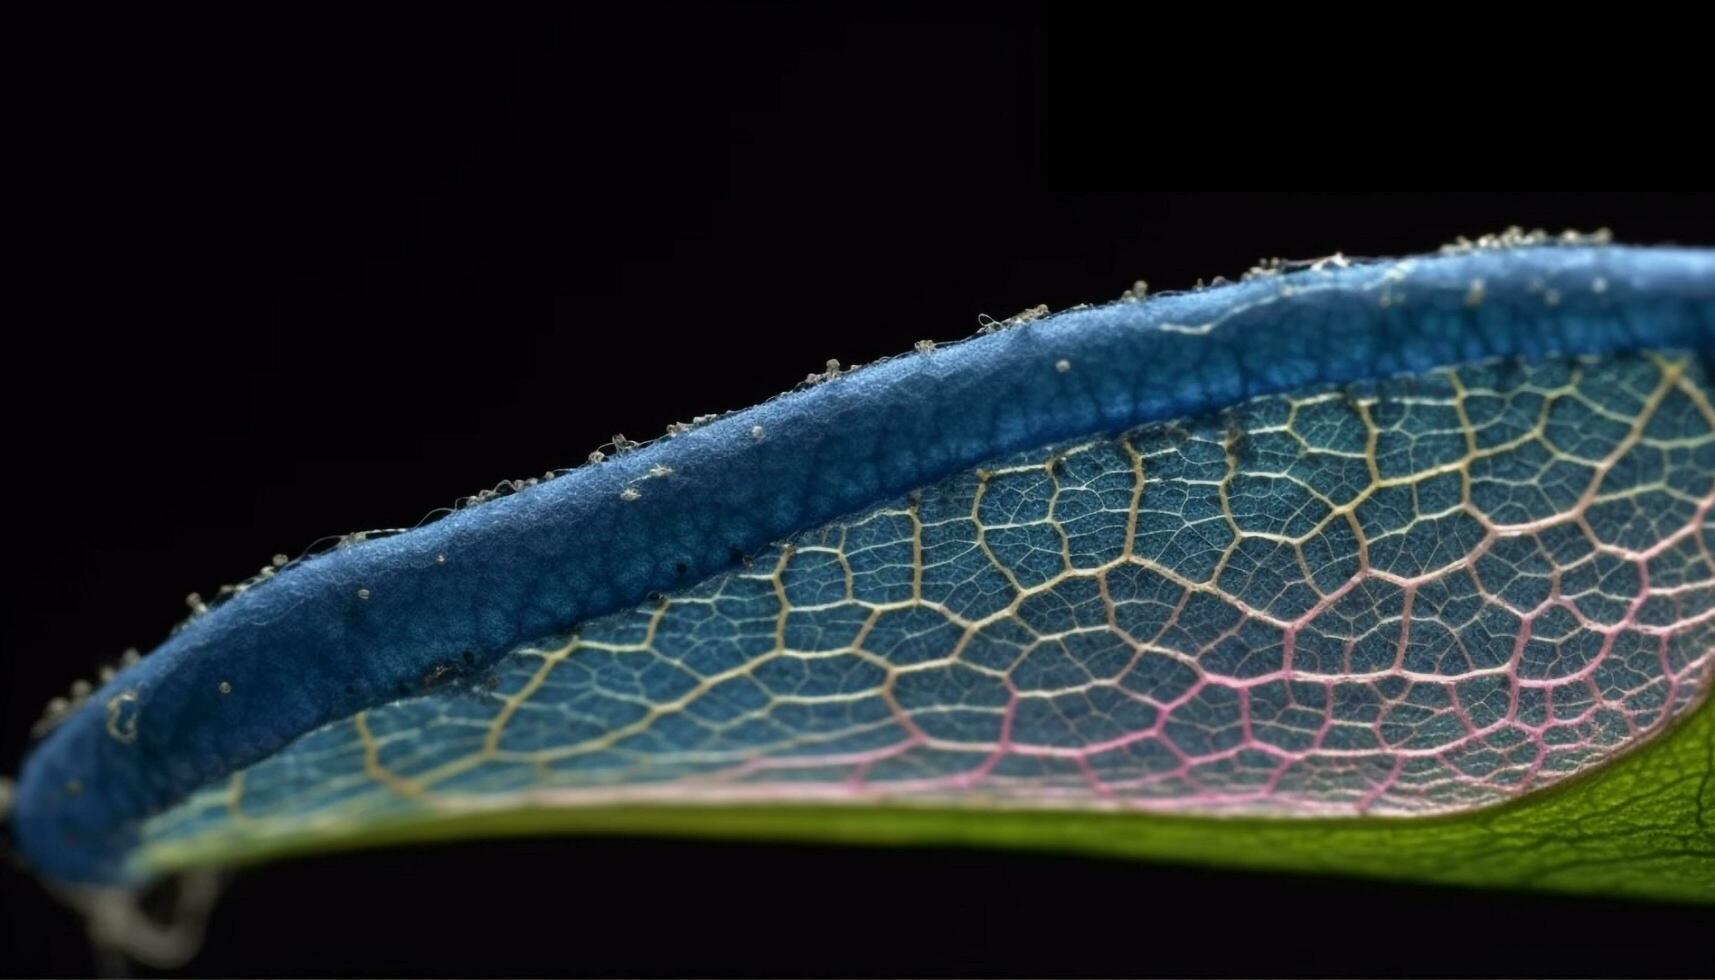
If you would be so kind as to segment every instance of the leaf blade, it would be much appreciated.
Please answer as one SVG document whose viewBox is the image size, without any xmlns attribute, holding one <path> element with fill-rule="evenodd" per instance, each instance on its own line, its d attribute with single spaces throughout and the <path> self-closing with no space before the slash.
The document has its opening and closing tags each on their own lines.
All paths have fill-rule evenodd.
<svg viewBox="0 0 1715 980">
<path fill-rule="evenodd" d="M 1482 354 L 1629 350 L 1666 341 L 1706 351 L 1711 328 L 1708 254 L 1598 249 L 1507 251 L 1336 271 L 1304 290 L 1257 282 L 1143 308 L 1141 332 L 1134 311 L 1109 308 L 1077 314 L 961 348 L 986 386 L 948 385 L 932 366 L 896 364 L 831 383 L 768 415 L 770 427 L 744 420 L 582 475 L 563 488 L 577 526 L 589 530 L 601 515 L 620 516 L 617 535 L 594 539 L 597 558 L 573 563 L 581 574 L 636 568 L 601 551 L 617 540 L 647 560 L 642 573 L 555 582 L 546 615 L 561 625 L 673 576 L 658 535 L 626 532 L 677 526 L 637 485 L 668 460 L 698 460 L 698 439 L 719 441 L 723 452 L 759 443 L 799 450 L 829 441 L 827 430 L 792 431 L 789 425 L 838 404 L 857 412 L 902 394 L 878 380 L 925 382 L 926 406 L 936 411 L 984 399 L 1004 436 L 969 441 L 965 454 L 1033 444 L 1056 425 L 1082 432 L 1111 419 L 1129 422 L 1195 403 L 1221 404 L 1265 388 L 1423 366 Z M 455 559 L 450 589 L 395 608 L 397 586 L 442 563 L 431 545 L 443 540 L 510 545 L 560 523 L 535 509 L 553 494 L 522 494 L 474 516 L 353 549 L 289 572 L 193 624 L 84 705 L 27 764 L 18 817 L 24 849 L 48 874 L 70 880 L 123 878 L 123 856 L 135 845 L 138 822 L 212 776 L 261 760 L 315 725 L 384 702 L 447 662 L 493 615 L 408 628 L 424 613 L 456 609 L 463 564 Z M 246 628 L 286 594 L 278 583 L 290 580 L 323 603 L 265 629 Z M 514 584 L 544 578 L 514 550 L 491 556 Z M 1138 402 L 1138 364 L 1171 388 L 1172 396 Z M 680 563 L 679 574 L 707 572 L 710 561 L 730 561 L 725 546 Z M 504 638 L 482 635 L 476 647 L 479 662 L 504 653 Z M 781 528 L 800 528 L 805 514 L 787 508 L 768 519 Z M 843 492 L 875 494 L 859 473 L 844 473 Z M 361 654 L 380 668 L 352 670 L 334 653 Z M 936 429 L 925 446 L 961 442 L 960 432 Z M 304 654 L 336 627 L 336 650 Z M 1095 416 L 1071 418 L 1060 405 L 1096 405 Z M 540 624 L 526 616 L 509 626 L 532 637 Z M 708 476 L 708 487 L 737 486 L 730 473 Z M 1306 331 L 1265 332 L 1289 321 Z M 1542 276 L 1568 289 L 1543 291 Z"/>
</svg>

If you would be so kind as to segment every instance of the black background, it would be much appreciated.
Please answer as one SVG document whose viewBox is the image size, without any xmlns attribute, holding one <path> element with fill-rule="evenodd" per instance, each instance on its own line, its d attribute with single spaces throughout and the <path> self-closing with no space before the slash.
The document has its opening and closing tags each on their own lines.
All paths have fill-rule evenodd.
<svg viewBox="0 0 1715 980">
<path fill-rule="evenodd" d="M 1259 258 L 1407 254 L 1508 225 L 1611 229 L 1625 241 L 1715 244 L 1715 196 L 1704 194 L 1080 194 L 1087 181 L 1192 179 L 1293 149 L 1170 139 L 1148 103 L 1097 85 L 1080 39 L 1030 14 L 988 18 L 814 17 L 796 9 L 669 6 L 559 23 L 444 20 L 140 20 L 51 38 L 53 73 L 23 97 L 21 276 L 6 364 L 4 674 L 0 769 L 14 772 L 41 704 L 128 646 L 152 646 L 184 612 L 184 594 L 234 581 L 330 532 L 401 525 L 478 488 L 575 463 L 617 431 L 642 439 L 695 415 L 754 404 L 835 358 L 849 364 L 972 333 L 978 315 L 1110 299 L 1141 277 L 1158 290 L 1241 272 Z M 243 873 L 220 905 L 196 974 L 1694 974 L 1709 965 L 1708 910 L 1170 869 L 1039 855 L 542 839 L 310 859 Z M 76 923 L 23 874 L 0 870 L 6 974 L 86 973 L 94 968 Z"/>
</svg>

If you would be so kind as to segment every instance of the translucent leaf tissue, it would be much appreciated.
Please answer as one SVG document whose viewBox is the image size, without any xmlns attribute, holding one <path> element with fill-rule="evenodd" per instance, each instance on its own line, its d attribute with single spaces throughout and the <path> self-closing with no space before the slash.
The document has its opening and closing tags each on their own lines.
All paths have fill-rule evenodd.
<svg viewBox="0 0 1715 980">
<path fill-rule="evenodd" d="M 932 345 L 856 371 L 831 370 L 766 405 L 685 426 L 398 535 L 362 537 L 257 576 L 76 703 L 55 711 L 21 775 L 13 816 L 20 852 L 43 877 L 71 886 L 135 885 L 170 871 L 367 842 L 490 833 L 618 831 L 1021 846 L 1468 884 L 1715 901 L 1715 721 L 1706 709 L 1715 655 L 1715 252 L 1512 235 L 1416 258 L 1261 268 L 1238 283 L 1019 318 L 957 344 Z"/>
</svg>

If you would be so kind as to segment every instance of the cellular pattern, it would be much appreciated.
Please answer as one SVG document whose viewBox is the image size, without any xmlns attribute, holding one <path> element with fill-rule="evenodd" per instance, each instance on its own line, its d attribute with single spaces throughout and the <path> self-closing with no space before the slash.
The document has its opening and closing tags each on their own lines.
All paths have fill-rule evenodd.
<svg viewBox="0 0 1715 980">
<path fill-rule="evenodd" d="M 1351 263 L 1338 256 L 1301 267 L 1256 269 L 1241 282 L 1143 299 L 1134 291 L 1118 302 L 990 323 L 981 335 L 848 371 L 820 373 L 798 389 L 749 409 L 672 427 L 668 437 L 643 446 L 616 437 L 613 454 L 541 480 L 510 481 L 513 491 L 402 532 L 353 533 L 325 552 L 275 562 L 207 603 L 191 595 L 193 617 L 149 653 L 49 704 L 19 778 L 11 828 L 20 853 L 36 870 L 55 881 L 112 884 L 148 876 L 132 859 L 145 820 L 331 723 L 496 665 L 525 645 L 733 570 L 739 558 L 996 459 L 1173 419 L 1192 419 L 1253 399 L 1482 361 L 1715 349 L 1715 255 L 1706 250 L 1630 247 L 1520 233 L 1396 260 Z"/>
<path fill-rule="evenodd" d="M 1703 363 L 1693 354 L 1652 352 L 1614 357 L 1498 361 L 1250 401 L 1221 412 L 1009 457 L 786 541 L 729 573 L 511 652 L 486 673 L 430 672 L 423 692 L 327 725 L 150 821 L 145 845 L 361 820 L 396 811 L 651 801 L 914 801 L 1296 816 L 1445 814 L 1500 803 L 1575 775 L 1651 738 L 1708 694 L 1715 637 L 1715 412 Z"/>
</svg>

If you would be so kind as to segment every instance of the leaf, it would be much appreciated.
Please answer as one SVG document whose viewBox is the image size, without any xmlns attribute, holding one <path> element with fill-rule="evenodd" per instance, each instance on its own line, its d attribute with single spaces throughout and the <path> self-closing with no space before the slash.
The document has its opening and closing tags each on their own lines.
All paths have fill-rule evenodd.
<svg viewBox="0 0 1715 980">
<path fill-rule="evenodd" d="M 396 537 L 359 542 L 267 577 L 195 621 L 68 716 L 27 765 L 19 800 L 19 840 L 45 873 L 69 880 L 139 880 L 171 869 L 382 840 L 545 831 L 769 835 L 893 843 L 959 841 L 1450 882 L 1715 899 L 1710 830 L 1712 608 L 1715 421 L 1706 362 L 1715 316 L 1715 258 L 1708 253 L 1570 247 L 1485 250 L 1352 268 L 1324 266 L 1190 295 L 1076 311 L 841 376 Z"/>
</svg>

